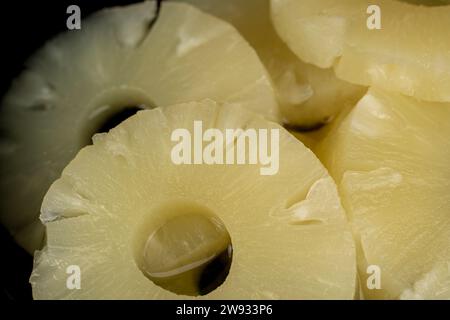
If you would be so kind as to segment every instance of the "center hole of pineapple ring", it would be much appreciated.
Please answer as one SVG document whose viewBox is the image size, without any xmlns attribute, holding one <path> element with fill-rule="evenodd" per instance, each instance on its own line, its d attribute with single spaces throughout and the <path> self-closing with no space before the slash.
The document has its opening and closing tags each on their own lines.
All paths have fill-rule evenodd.
<svg viewBox="0 0 450 320">
<path fill-rule="evenodd" d="M 180 205 L 174 204 L 159 210 L 153 216 L 142 228 L 137 251 L 135 253 L 136 262 L 143 274 L 155 284 L 176 294 L 194 296 L 205 295 L 216 289 L 225 281 L 231 266 L 233 252 L 230 235 L 222 221 L 215 215 L 205 208 L 191 204 Z"/>
<path fill-rule="evenodd" d="M 145 109 L 145 107 L 141 105 L 142 106 L 127 106 L 119 108 L 117 112 L 111 114 L 110 116 L 103 120 L 103 123 L 100 123 L 95 133 L 100 133 L 107 132 L 118 125 L 122 122 L 135 114 L 139 111 Z"/>
<path fill-rule="evenodd" d="M 106 133 L 127 119 L 135 114 L 139 111 L 146 109 L 145 105 L 135 105 L 113 107 L 106 105 L 97 109 L 97 113 L 90 120 L 89 127 L 86 131 L 87 134 L 82 138 L 81 147 L 92 143 L 92 136 L 98 133 Z"/>
<path fill-rule="evenodd" d="M 87 108 L 88 112 L 84 117 L 80 144 L 80 148 L 92 143 L 92 135 L 98 133 L 102 133 L 107 132 L 121 123 L 141 110 L 154 108 L 155 104 L 144 93 L 137 89 L 127 88 L 114 88 L 104 91 L 93 99 Z"/>
</svg>

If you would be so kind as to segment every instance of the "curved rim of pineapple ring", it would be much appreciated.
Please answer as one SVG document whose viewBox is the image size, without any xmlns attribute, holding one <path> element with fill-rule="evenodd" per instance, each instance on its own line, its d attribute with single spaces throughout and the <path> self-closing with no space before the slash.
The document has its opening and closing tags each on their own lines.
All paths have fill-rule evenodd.
<svg viewBox="0 0 450 320">
<path fill-rule="evenodd" d="M 49 240 L 45 249 L 36 256 L 34 270 L 30 279 L 35 299 L 72 297 L 137 298 L 169 299 L 184 298 L 153 283 L 145 275 L 136 260 L 144 260 L 147 238 L 170 217 L 177 217 L 176 207 L 166 205 L 179 199 L 184 201 L 177 207 L 198 212 L 204 206 L 223 221 L 233 242 L 233 261 L 228 276 L 221 286 L 208 294 L 207 298 L 259 297 L 264 298 L 353 298 L 355 293 L 356 267 L 354 243 L 334 182 L 318 159 L 282 127 L 239 106 L 208 101 L 188 103 L 142 111 L 125 121 L 109 133 L 95 139 L 94 144 L 83 149 L 65 169 L 62 177 L 53 184 L 44 200 L 41 220 L 45 222 L 49 232 Z M 206 128 L 260 128 L 280 130 L 280 154 L 283 164 L 277 174 L 262 178 L 258 166 L 191 166 L 189 171 L 169 160 L 173 145 L 169 140 L 174 129 L 183 128 L 193 129 L 193 122 L 203 120 Z M 63 288 L 67 278 L 65 266 L 75 263 L 84 270 L 84 285 L 87 291 L 68 292 Z M 177 255 L 165 255 L 163 250 L 156 250 L 153 257 L 167 257 L 177 263 Z M 104 272 L 107 286 L 98 283 L 98 274 Z M 110 290 L 128 284 L 131 290 Z M 165 216 L 157 215 L 159 208 L 166 208 Z M 155 261 L 164 267 L 168 265 L 165 261 Z M 145 220 L 154 213 L 156 220 Z M 188 249 L 198 245 L 194 239 Z M 63 290 L 51 290 L 54 285 Z M 162 268 L 149 271 L 168 271 Z M 184 238 L 175 234 L 175 239 Z M 144 228 L 147 222 L 150 230 Z M 170 233 L 166 238 L 172 240 Z"/>
</svg>

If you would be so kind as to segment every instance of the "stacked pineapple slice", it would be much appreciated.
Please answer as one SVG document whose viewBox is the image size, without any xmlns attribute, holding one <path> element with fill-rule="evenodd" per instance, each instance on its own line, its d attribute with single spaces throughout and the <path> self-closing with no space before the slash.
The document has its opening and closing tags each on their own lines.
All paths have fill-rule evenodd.
<svg viewBox="0 0 450 320">
<path fill-rule="evenodd" d="M 450 125 L 450 103 L 439 103 L 423 102 L 395 93 L 388 93 L 378 89 L 371 89 L 342 123 L 318 146 L 318 153 L 337 182 L 343 202 L 362 250 L 359 267 L 361 275 L 366 275 L 368 265 L 378 265 L 381 270 L 381 289 L 371 290 L 363 286 L 366 298 L 409 298 L 450 299 L 450 178 Z"/>
<path fill-rule="evenodd" d="M 175 3 L 165 3 L 162 7 L 157 21 L 152 25 L 156 10 L 156 2 L 150 1 L 122 8 L 106 9 L 83 21 L 82 29 L 61 35 L 47 43 L 27 64 L 27 69 L 15 82 L 3 101 L 1 117 L 1 129 L 5 134 L 2 142 L 0 191 L 1 197 L 1 219 L 19 243 L 31 253 L 42 244 L 43 228 L 38 220 L 39 210 L 43 197 L 51 182 L 58 177 L 65 166 L 81 147 L 89 143 L 92 135 L 103 125 L 106 120 L 127 107 L 150 108 L 156 106 L 208 98 L 223 102 L 242 104 L 272 119 L 278 119 L 278 109 L 274 92 L 265 69 L 252 49 L 232 26 L 185 4 Z"/>
<path fill-rule="evenodd" d="M 305 63 L 294 55 L 277 34 L 270 20 L 270 0 L 176 0 L 192 4 L 204 11 L 214 15 L 231 23 L 245 38 L 255 50 L 266 67 L 273 81 L 284 122 L 293 127 L 298 127 L 302 129 L 310 129 L 329 122 L 344 109 L 355 104 L 364 94 L 367 89 L 362 86 L 354 85 L 336 78 L 332 69 L 322 69 L 310 64 Z"/>
<path fill-rule="evenodd" d="M 441 102 L 450 101 L 450 45 L 446 31 L 450 29 L 450 6 L 441 6 L 431 7 L 415 5 L 393 0 L 348 0 L 344 1 L 328 0 L 272 0 L 271 4 L 273 21 L 276 29 L 292 50 L 303 60 L 323 68 L 334 67 L 337 77 L 356 84 L 372 86 L 395 91 L 424 100 Z M 379 6 L 380 29 L 372 29 L 368 27 L 369 12 L 374 13 L 373 9 L 367 10 L 371 6 Z"/>
<path fill-rule="evenodd" d="M 223 284 L 204 297 L 219 299 L 287 298 L 292 299 L 350 299 L 354 297 L 356 285 L 356 260 L 353 239 L 333 181 L 315 155 L 281 127 L 239 107 L 219 106 L 211 100 L 143 111 L 125 121 L 109 133 L 95 136 L 93 145 L 82 149 L 50 189 L 43 202 L 41 220 L 45 222 L 48 236 L 46 248 L 36 255 L 34 271 L 31 277 L 34 299 L 91 299 L 96 298 L 147 299 L 182 298 L 200 294 L 200 278 L 195 267 L 224 251 L 229 241 L 233 248 L 231 267 Z M 278 174 L 263 177 L 256 165 L 176 165 L 170 159 L 172 146 L 171 135 L 176 128 L 185 128 L 194 135 L 193 121 L 202 121 L 204 129 L 275 129 L 280 131 L 279 152 L 280 166 Z M 79 266 L 82 278 L 81 290 L 69 290 L 66 285 L 67 277 L 66 268 L 71 265 Z M 206 217 L 217 220 L 212 224 L 205 221 Z M 233 143 L 224 147 L 224 151 L 233 147 Z M 165 228 L 164 235 L 159 234 L 161 228 Z M 172 219 L 185 216 L 180 221 Z"/>
<path fill-rule="evenodd" d="M 327 129 L 325 141 L 314 142 L 314 149 L 336 181 L 357 242 L 359 274 L 364 298 L 450 299 L 450 197 L 449 145 L 450 125 L 450 71 L 449 42 L 445 32 L 450 26 L 450 6 L 427 7 L 386 0 L 376 1 L 355 0 L 341 1 L 323 0 L 311 1 L 272 0 L 272 16 L 276 29 L 292 50 L 301 58 L 320 67 L 334 67 L 337 77 L 357 84 L 373 86 L 350 113 Z M 367 25 L 369 4 L 380 7 L 381 29 L 370 29 Z M 371 275 L 380 278 L 380 287 L 370 286 Z M 371 274 L 374 265 L 379 274 Z"/>
</svg>

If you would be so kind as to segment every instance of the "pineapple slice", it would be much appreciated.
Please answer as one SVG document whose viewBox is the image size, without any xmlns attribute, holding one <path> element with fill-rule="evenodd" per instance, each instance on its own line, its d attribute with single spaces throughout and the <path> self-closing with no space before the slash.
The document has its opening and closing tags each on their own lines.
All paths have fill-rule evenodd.
<svg viewBox="0 0 450 320">
<path fill-rule="evenodd" d="M 367 265 L 378 265 L 381 270 L 381 290 L 371 290 L 363 286 L 367 298 L 417 298 L 450 299 L 450 169 L 449 165 L 450 153 L 450 103 L 421 102 L 409 97 L 385 92 L 379 89 L 371 89 L 342 123 L 317 148 L 319 155 L 338 184 L 343 203 L 361 246 L 360 273 L 365 276 Z"/>
<path fill-rule="evenodd" d="M 1 219 L 20 244 L 32 253 L 42 243 L 43 229 L 37 218 L 42 199 L 49 186 L 60 174 L 62 169 L 82 146 L 90 142 L 91 137 L 105 122 L 126 107 L 135 106 L 150 107 L 207 98 L 240 104 L 274 119 L 278 119 L 278 108 L 274 92 L 265 69 L 252 49 L 232 26 L 185 4 L 175 3 L 163 3 L 158 20 L 151 27 L 156 11 L 156 2 L 145 2 L 140 4 L 104 10 L 83 21 L 82 29 L 63 34 L 48 42 L 27 64 L 27 69 L 15 82 L 3 101 L 0 127 L 3 134 L 0 157 L 1 171 L 0 193 L 1 197 Z"/>
<path fill-rule="evenodd" d="M 344 1 L 328 0 L 271 0 L 272 18 L 277 31 L 293 51 L 303 60 L 323 68 L 334 67 L 338 77 L 352 83 L 369 86 L 376 86 L 383 89 L 400 92 L 406 95 L 429 101 L 444 102 L 450 101 L 450 44 L 446 31 L 450 29 L 450 6 L 427 7 L 391 0 L 348 0 Z M 381 12 L 381 30 L 368 30 L 367 20 L 370 16 L 367 12 L 369 5 L 379 5 Z"/>
<path fill-rule="evenodd" d="M 356 290 L 356 259 L 353 239 L 333 181 L 316 156 L 281 127 L 237 106 L 225 105 L 221 106 L 210 100 L 139 112 L 106 134 L 95 135 L 93 146 L 86 146 L 64 170 L 61 178 L 54 183 L 44 198 L 41 219 L 46 225 L 48 237 L 46 247 L 35 255 L 34 269 L 30 279 L 35 299 L 95 299 L 99 298 L 130 299 L 175 299 L 200 294 L 198 267 L 224 252 L 231 242 L 233 250 L 231 266 L 224 282 L 204 297 L 216 299 L 265 299 L 280 298 L 303 299 L 352 299 Z M 171 160 L 171 134 L 175 129 L 186 128 L 194 137 L 193 121 L 202 121 L 204 131 L 209 128 L 226 129 L 256 129 L 279 130 L 279 172 L 274 175 L 261 175 L 259 167 L 251 164 L 231 165 L 176 165 Z M 68 290 L 66 286 L 68 265 L 79 266 L 81 273 L 80 290 Z M 226 145 L 223 150 L 229 150 L 232 145 Z"/>
<path fill-rule="evenodd" d="M 284 120 L 288 124 L 305 128 L 310 128 L 329 121 L 340 112 L 344 105 L 354 105 L 365 93 L 365 88 L 337 79 L 332 69 L 324 70 L 303 62 L 297 58 L 276 33 L 270 19 L 270 0 L 177 0 L 195 5 L 202 10 L 214 15 L 231 23 L 241 33 L 257 52 L 273 80 Z"/>
</svg>

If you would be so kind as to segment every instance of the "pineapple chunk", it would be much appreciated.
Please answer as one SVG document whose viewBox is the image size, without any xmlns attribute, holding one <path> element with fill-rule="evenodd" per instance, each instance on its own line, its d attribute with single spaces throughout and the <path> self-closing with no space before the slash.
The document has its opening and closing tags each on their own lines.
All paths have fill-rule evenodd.
<svg viewBox="0 0 450 320">
<path fill-rule="evenodd" d="M 27 64 L 27 69 L 15 82 L 3 101 L 0 127 L 3 133 L 2 150 L 0 154 L 1 174 L 0 184 L 1 204 L 1 219 L 20 244 L 30 252 L 40 247 L 43 236 L 43 229 L 37 218 L 43 196 L 50 185 L 60 174 L 62 169 L 81 147 L 90 142 L 91 137 L 104 121 L 125 107 L 134 106 L 150 107 L 210 98 L 220 101 L 241 104 L 272 119 L 278 119 L 278 108 L 274 92 L 266 71 L 255 52 L 231 25 L 185 4 L 175 3 L 163 3 L 157 22 L 152 25 L 156 10 L 156 2 L 145 2 L 140 4 L 104 10 L 83 21 L 83 29 L 63 34 L 48 42 Z"/>
<path fill-rule="evenodd" d="M 284 120 L 286 123 L 304 128 L 310 128 L 329 121 L 340 112 L 345 105 L 353 105 L 365 94 L 365 88 L 337 79 L 332 69 L 324 70 L 303 62 L 297 58 L 276 33 L 270 19 L 270 0 L 176 0 L 178 1 L 190 3 L 205 11 L 229 22 L 241 33 L 257 52 L 273 80 Z"/>
<path fill-rule="evenodd" d="M 363 280 L 363 288 L 367 298 L 415 298 L 450 299 L 450 169 L 449 165 L 450 153 L 450 103 L 421 102 L 399 94 L 388 93 L 378 89 L 371 89 L 348 116 L 317 148 L 319 156 L 337 182 L 342 200 L 356 235 L 360 239 L 361 253 L 359 266 L 360 274 L 365 275 L 367 266 L 376 265 L 381 268 L 381 290 L 369 290 Z"/>
<path fill-rule="evenodd" d="M 323 68 L 334 67 L 338 77 L 352 83 L 368 86 L 376 86 L 383 89 L 400 92 L 406 95 L 429 101 L 450 102 L 450 44 L 447 33 L 450 28 L 450 6 L 429 7 L 410 4 L 392 0 L 348 0 L 344 1 L 328 0 L 271 0 L 272 17 L 277 31 L 293 51 L 303 60 Z M 367 26 L 368 10 L 369 5 L 379 5 L 381 12 L 381 29 L 370 30 Z"/>
<path fill-rule="evenodd" d="M 302 299 L 352 299 L 356 291 L 356 260 L 353 238 L 333 181 L 316 156 L 281 127 L 237 106 L 219 105 L 211 100 L 140 111 L 106 134 L 96 135 L 92 146 L 86 146 L 64 170 L 61 178 L 54 182 L 44 199 L 41 217 L 46 226 L 48 235 L 46 247 L 35 255 L 34 269 L 30 279 L 35 299 L 96 299 L 100 298 L 141 299 L 187 298 L 171 291 L 170 283 L 156 285 L 147 274 L 172 274 L 174 270 L 186 270 L 225 248 L 227 243 L 226 234 L 230 236 L 233 249 L 232 261 L 227 278 L 222 285 L 203 297 L 215 299 L 266 299 L 279 298 Z M 172 147 L 171 136 L 174 129 L 185 128 L 193 134 L 194 121 L 202 121 L 204 129 L 279 129 L 279 174 L 266 176 L 260 174 L 259 167 L 251 164 L 239 165 L 175 165 L 170 157 Z M 170 232 L 168 226 L 155 245 L 143 246 L 158 229 L 174 218 L 193 213 L 215 216 L 224 225 L 215 228 L 197 219 L 184 219 L 172 223 L 174 232 Z M 81 290 L 66 289 L 66 268 L 70 265 L 78 265 L 81 271 Z M 191 292 L 196 276 L 189 273 L 187 280 L 178 282 L 175 286 L 185 285 L 184 294 Z"/>
</svg>

